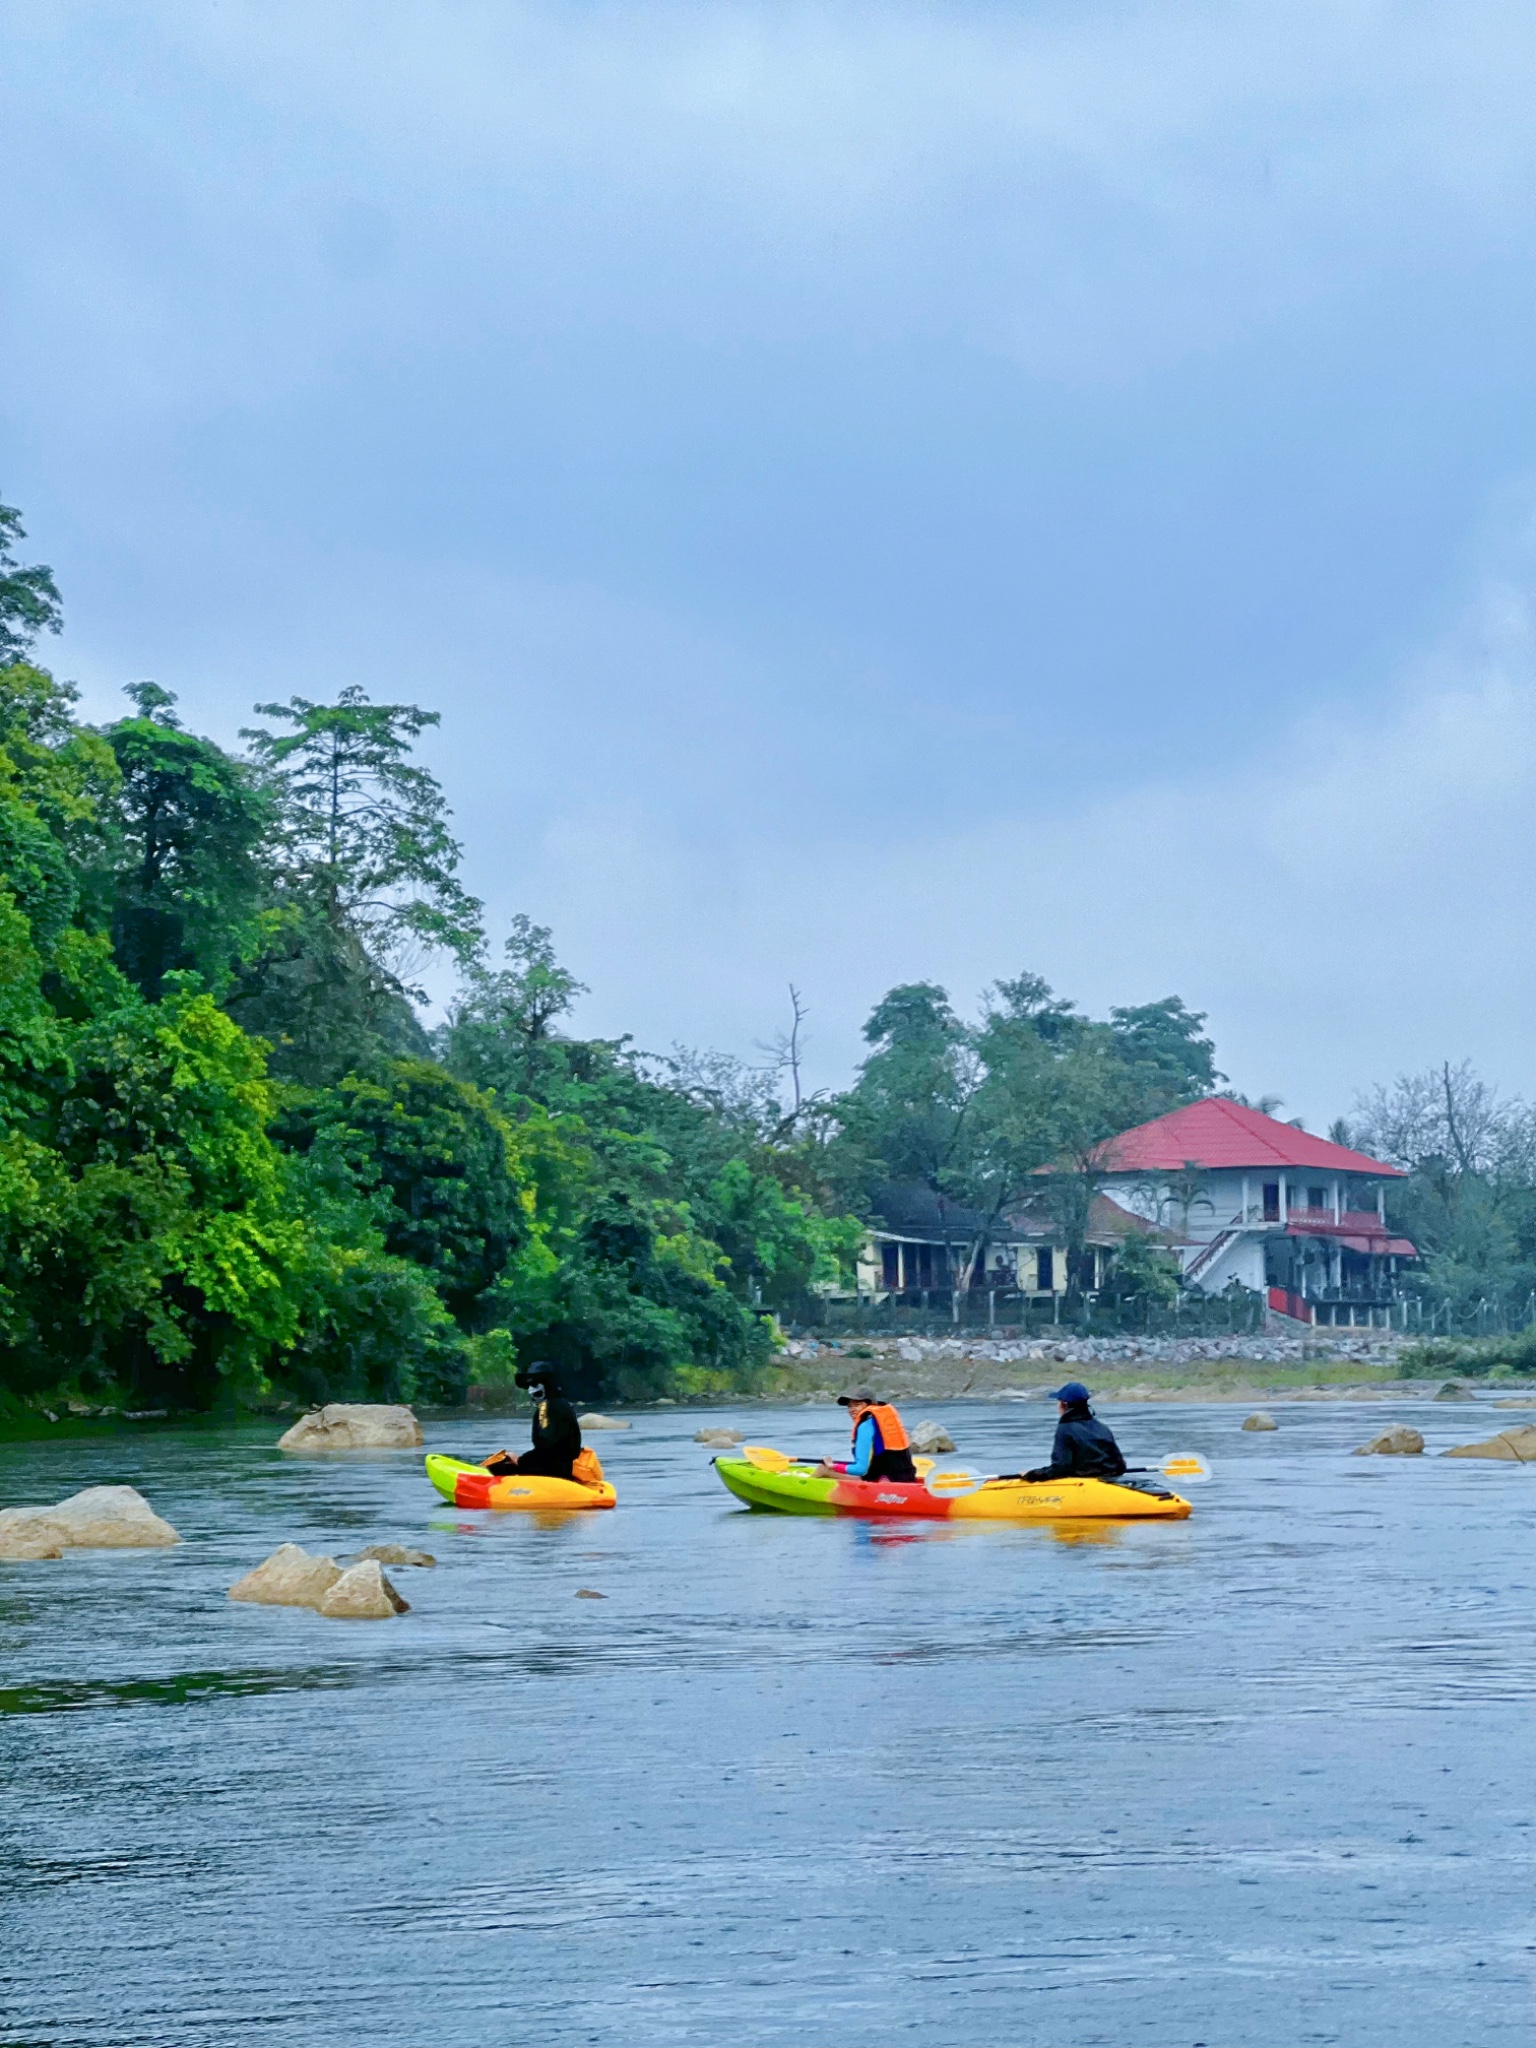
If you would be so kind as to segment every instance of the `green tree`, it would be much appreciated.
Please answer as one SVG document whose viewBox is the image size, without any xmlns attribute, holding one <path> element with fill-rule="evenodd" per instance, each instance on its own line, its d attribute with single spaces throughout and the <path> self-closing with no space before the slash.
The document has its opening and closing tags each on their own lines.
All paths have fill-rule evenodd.
<svg viewBox="0 0 1536 2048">
<path fill-rule="evenodd" d="M 272 821 L 272 805 L 249 769 L 210 741 L 185 732 L 174 712 L 175 697 L 151 682 L 128 687 L 139 714 L 119 721 L 104 731 L 119 773 L 111 812 L 116 826 L 110 914 L 115 954 L 124 971 L 152 1001 L 159 997 L 169 972 L 195 969 L 215 994 L 225 993 L 236 965 L 259 948 L 264 887 L 260 854 Z"/>
<path fill-rule="evenodd" d="M 292 1092 L 276 1127 L 283 1144 L 300 1155 L 319 1149 L 344 1166 L 359 1194 L 388 1196 L 372 1209 L 389 1253 L 427 1271 L 460 1325 L 471 1327 L 482 1299 L 496 1284 L 533 1225 L 533 1203 L 518 1174 L 515 1136 L 487 1096 L 428 1061 L 392 1061 L 368 1077 L 348 1076 L 330 1089 Z"/>
<path fill-rule="evenodd" d="M 0 502 L 0 668 L 25 660 L 40 632 L 60 633 L 63 623 L 62 604 L 51 570 L 45 566 L 22 566 L 15 557 L 15 544 L 26 537 L 19 510 Z"/>
<path fill-rule="evenodd" d="M 460 851 L 449 830 L 446 804 L 434 776 L 409 758 L 415 739 L 439 717 L 409 705 L 373 705 L 360 689 L 349 688 L 329 707 L 301 698 L 257 709 L 294 727 L 285 734 L 256 729 L 246 734 L 278 812 L 270 878 L 272 942 L 242 975 L 229 1007 L 246 1027 L 272 1041 L 276 1071 L 308 1085 L 323 1085 L 385 1057 L 424 1054 L 429 1046 L 410 1004 L 423 993 L 412 981 L 423 954 L 440 949 L 467 963 L 479 948 L 478 905 L 456 880 Z"/>
</svg>

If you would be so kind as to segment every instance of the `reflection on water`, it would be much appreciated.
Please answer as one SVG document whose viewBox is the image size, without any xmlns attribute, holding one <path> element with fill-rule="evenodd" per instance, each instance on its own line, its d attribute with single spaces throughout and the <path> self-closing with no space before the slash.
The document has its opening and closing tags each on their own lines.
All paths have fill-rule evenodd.
<svg viewBox="0 0 1536 2048">
<path fill-rule="evenodd" d="M 218 2048 L 250 2033 L 279 2048 L 369 2044 L 835 2042 L 875 2048 L 906 2036 L 1031 2044 L 1529 2043 L 1536 1922 L 1527 1787 L 1535 1690 L 1536 1470 L 1346 1455 L 1386 1420 L 1413 1420 L 1438 1446 L 1470 1431 L 1426 1405 L 1282 1408 L 1278 1434 L 1243 1438 L 1236 1410 L 1139 1407 L 1116 1418 L 1135 1459 L 1193 1446 L 1216 1466 L 1183 1525 L 876 1525 L 749 1514 L 725 1497 L 686 1416 L 651 1415 L 602 1449 L 622 1500 L 611 1515 L 494 1517 L 446 1508 L 410 1456 L 297 1463 L 274 1453 L 269 1430 L 0 1449 L 0 1505 L 121 1478 L 140 1485 L 189 1539 L 175 1552 L 86 1554 L 0 1569 L 0 2038 L 7 2048 Z M 413 1613 L 373 1626 L 228 1603 L 228 1583 L 284 1539 L 331 1551 L 391 1539 L 435 1551 L 436 1571 L 397 1573 Z M 971 1462 L 1009 1470 L 1046 1449 L 1041 1414 L 958 1404 L 939 1413 Z M 752 1436 L 806 1452 L 836 1443 L 824 1411 L 749 1416 Z M 433 1431 L 442 1450 L 474 1449 L 472 1426 Z"/>
</svg>

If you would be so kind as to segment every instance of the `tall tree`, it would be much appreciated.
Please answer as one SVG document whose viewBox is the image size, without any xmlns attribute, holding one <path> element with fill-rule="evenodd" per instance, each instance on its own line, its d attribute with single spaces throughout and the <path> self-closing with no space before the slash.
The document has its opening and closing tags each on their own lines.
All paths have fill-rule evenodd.
<svg viewBox="0 0 1536 2048">
<path fill-rule="evenodd" d="M 62 602 L 50 568 L 44 565 L 24 566 L 16 560 L 15 544 L 26 537 L 19 510 L 0 502 L 0 668 L 26 659 L 41 632 L 60 633 L 63 623 Z"/>
<path fill-rule="evenodd" d="M 118 831 L 110 913 L 114 948 L 120 966 L 151 1000 L 158 999 L 169 972 L 194 969 L 217 996 L 225 992 L 235 965 L 257 949 L 264 881 L 259 854 L 272 821 L 272 805 L 250 768 L 207 740 L 186 732 L 174 710 L 175 696 L 150 681 L 127 689 L 139 712 L 105 729 L 120 775 L 112 809 Z"/>
<path fill-rule="evenodd" d="M 277 810 L 271 889 L 273 939 L 263 957 L 245 973 L 230 1005 L 243 1024 L 272 1041 L 276 1070 L 314 1086 L 383 1057 L 424 1054 L 428 1044 L 410 1005 L 424 996 L 416 980 L 425 955 L 443 950 L 468 963 L 480 947 L 479 906 L 456 879 L 461 852 L 449 829 L 447 806 L 434 776 L 410 758 L 415 739 L 439 717 L 410 705 L 375 705 L 355 686 L 328 707 L 300 697 L 257 709 L 292 726 L 287 733 L 256 729 L 246 733 Z"/>
</svg>

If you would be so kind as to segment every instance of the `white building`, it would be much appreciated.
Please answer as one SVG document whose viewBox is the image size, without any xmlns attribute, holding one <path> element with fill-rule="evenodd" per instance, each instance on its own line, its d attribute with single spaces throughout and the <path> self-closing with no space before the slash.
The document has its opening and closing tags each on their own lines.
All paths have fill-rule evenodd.
<svg viewBox="0 0 1536 2048">
<path fill-rule="evenodd" d="M 1106 1144 L 1101 1155 L 1103 1191 L 1130 1212 L 1172 1234 L 1187 1285 L 1217 1295 L 1233 1282 L 1266 1293 L 1271 1311 L 1305 1322 L 1337 1324 L 1387 1320 L 1399 1295 L 1399 1266 L 1417 1256 L 1413 1243 L 1390 1232 L 1385 1221 L 1385 1182 L 1401 1177 L 1400 1170 L 1226 1099 L 1212 1096 L 1129 1131 Z"/>
</svg>

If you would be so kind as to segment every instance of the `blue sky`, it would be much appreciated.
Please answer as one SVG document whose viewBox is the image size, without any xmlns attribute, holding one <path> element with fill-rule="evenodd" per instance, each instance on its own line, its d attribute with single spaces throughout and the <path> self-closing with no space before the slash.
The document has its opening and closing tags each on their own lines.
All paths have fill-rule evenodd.
<svg viewBox="0 0 1536 2048">
<path fill-rule="evenodd" d="M 232 738 L 254 700 L 357 683 L 443 711 L 433 750 L 494 925 L 529 910 L 591 987 L 586 1026 L 749 1051 L 781 1025 L 789 979 L 806 991 L 817 1078 L 844 1078 L 868 1007 L 894 980 L 936 977 L 969 1005 L 988 981 L 1031 966 L 1094 1009 L 1178 992 L 1207 1011 L 1232 1078 L 1317 1122 L 1396 1069 L 1470 1054 L 1508 1087 L 1530 1090 L 1536 709 L 1529 616 L 1536 528 L 1536 119 L 1529 104 L 1536 18 L 1517 6 L 1451 5 L 623 5 L 29 5 L 4 7 L 0 484 L 63 585 L 71 626 L 50 657 L 106 716 L 123 681 L 153 675 L 204 728 Z"/>
</svg>

